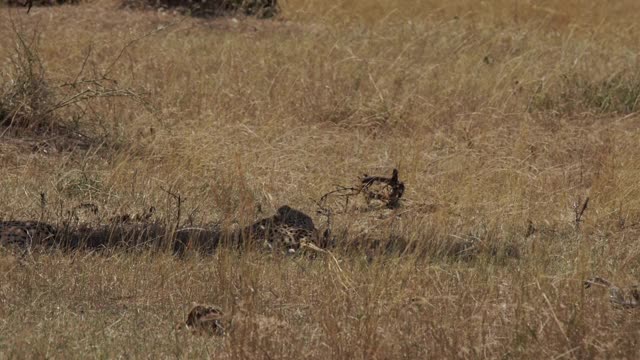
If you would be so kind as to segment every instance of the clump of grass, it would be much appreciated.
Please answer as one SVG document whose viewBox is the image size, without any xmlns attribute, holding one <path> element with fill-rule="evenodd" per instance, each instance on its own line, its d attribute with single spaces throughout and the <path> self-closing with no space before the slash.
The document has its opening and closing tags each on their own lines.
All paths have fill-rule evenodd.
<svg viewBox="0 0 640 360">
<path fill-rule="evenodd" d="M 637 72 L 632 72 L 628 74 L 618 73 L 606 79 L 595 82 L 586 81 L 577 77 L 573 79 L 569 78 L 565 80 L 568 84 L 576 84 L 573 88 L 578 90 L 577 96 L 586 107 L 590 108 L 602 113 L 613 112 L 627 114 L 637 111 L 640 107 L 640 79 L 637 75 Z"/>
<path fill-rule="evenodd" d="M 560 78 L 557 91 L 541 92 L 534 99 L 535 107 L 542 110 L 551 110 L 561 114 L 572 114 L 587 111 L 599 114 L 615 113 L 620 114 L 629 114 L 640 110 L 640 79 L 635 71 L 616 73 L 604 79 L 597 79 L 584 73 L 563 74 Z"/>
<path fill-rule="evenodd" d="M 15 31 L 16 43 L 14 54 L 11 58 L 11 67 L 8 75 L 9 79 L 5 82 L 0 94 L 0 126 L 7 128 L 29 129 L 39 132 L 47 132 L 61 125 L 60 120 L 52 110 L 56 102 L 53 90 L 46 76 L 45 69 L 37 49 L 37 36 L 36 34 L 29 43 L 23 34 Z"/>
<path fill-rule="evenodd" d="M 79 125 L 84 131 L 102 121 L 108 133 L 117 121 L 127 143 L 137 131 L 144 149 L 108 147 L 105 158 L 83 152 L 35 156 L 0 140 L 0 166 L 4 174 L 0 194 L 2 219 L 39 219 L 62 225 L 69 216 L 63 211 L 79 201 L 97 203 L 105 217 L 90 215 L 91 225 L 127 209 L 158 206 L 158 223 L 194 227 L 204 223 L 219 224 L 222 231 L 248 225 L 286 203 L 306 211 L 319 226 L 323 217 L 311 211 L 314 199 L 363 173 L 382 174 L 397 166 L 407 187 L 399 209 L 336 208 L 331 230 L 337 247 L 306 257 L 286 257 L 260 251 L 219 248 L 207 258 L 186 246 L 182 259 L 154 250 L 34 254 L 25 264 L 0 251 L 0 335 L 0 358 L 95 356 L 141 358 L 155 357 L 280 358 L 438 358 L 637 357 L 638 314 L 611 307 L 606 289 L 584 289 L 582 281 L 597 274 L 620 284 L 634 284 L 639 277 L 640 185 L 638 116 L 598 115 L 583 92 L 587 83 L 606 94 L 633 82 L 634 54 L 638 52 L 637 3 L 629 0 L 594 7 L 585 0 L 547 3 L 543 10 L 507 1 L 482 3 L 466 0 L 424 2 L 355 0 L 338 6 L 333 2 L 288 0 L 284 9 L 290 21 L 206 21 L 146 11 L 122 11 L 103 1 L 19 13 L 27 25 L 45 26 L 40 53 L 49 72 L 48 85 L 57 103 L 92 86 L 106 73 L 123 84 L 145 84 L 161 111 L 161 122 L 148 116 L 136 101 L 95 100 Z M 172 331 L 177 322 L 183 322 L 192 302 L 217 305 L 242 322 L 225 336 L 213 338 Z M 179 19 L 164 37 L 126 48 L 117 66 L 110 66 L 128 38 L 160 28 L 173 19 Z M 0 59 L 9 58 L 14 42 L 10 26 L 0 26 Z M 262 331 L 248 316 L 273 318 L 287 325 Z M 532 95 L 548 94 L 549 106 L 530 107 Z M 611 88 L 600 86 L 603 80 L 622 70 L 623 77 Z M 53 111 L 65 121 L 78 108 L 74 105 Z M 93 48 L 84 72 L 79 69 L 89 42 Z M 219 228 L 212 226 L 201 231 L 209 241 Z M 58 86 L 60 79 L 76 79 L 79 86 Z M 560 74 L 574 74 L 579 83 L 565 82 Z M 40 193 L 46 193 L 49 206 L 41 210 Z M 591 199 L 582 216 L 582 201 L 587 195 Z M 352 250 L 348 245 L 361 240 L 362 247 Z M 105 89 L 118 85 L 102 80 Z M 161 244 L 169 237 L 159 232 Z"/>
<path fill-rule="evenodd" d="M 112 107 L 118 98 L 132 99 L 148 109 L 147 104 L 138 93 L 131 89 L 120 87 L 118 81 L 110 78 L 109 73 L 121 57 L 116 58 L 104 72 L 87 77 L 83 76 L 91 55 L 91 48 L 88 49 L 79 70 L 71 81 L 50 81 L 39 50 L 40 33 L 36 29 L 30 38 L 16 28 L 16 24 L 12 24 L 15 40 L 15 48 L 10 60 L 11 68 L 3 75 L 8 78 L 0 88 L 0 127 L 3 135 L 9 134 L 19 136 L 48 136 L 56 141 L 56 147 L 61 148 L 89 147 L 94 143 L 103 145 L 108 142 L 117 147 L 122 140 L 112 133 L 96 134 L 96 126 L 88 126 L 97 121 L 90 121 L 89 116 L 93 115 L 99 119 L 101 116 L 92 111 L 92 105 L 100 99 Z M 120 52 L 120 56 L 131 43 L 128 43 Z M 104 124 L 100 124 L 101 129 L 106 130 Z"/>
</svg>

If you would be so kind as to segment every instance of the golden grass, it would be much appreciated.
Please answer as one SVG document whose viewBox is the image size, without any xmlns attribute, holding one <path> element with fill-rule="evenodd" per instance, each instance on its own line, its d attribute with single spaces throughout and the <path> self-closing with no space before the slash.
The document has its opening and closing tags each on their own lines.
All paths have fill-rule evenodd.
<svg viewBox="0 0 640 360">
<path fill-rule="evenodd" d="M 33 151 L 33 144 L 50 139 L 0 137 L 0 218 L 41 219 L 59 224 L 81 202 L 97 203 L 102 217 L 156 207 L 161 218 L 172 222 L 178 211 L 168 189 L 183 196 L 182 221 L 247 224 L 286 203 L 314 215 L 315 201 L 338 184 L 349 185 L 362 173 L 388 175 L 395 166 L 407 187 L 400 217 L 391 222 L 388 215 L 354 210 L 336 216 L 336 227 L 345 243 L 353 238 L 396 235 L 432 250 L 427 258 L 382 256 L 369 263 L 364 255 L 336 251 L 339 269 L 332 258 L 321 254 L 315 259 L 221 250 L 209 257 L 193 254 L 182 260 L 164 254 L 111 252 L 106 254 L 37 254 L 24 264 L 5 252 L 0 257 L 0 358 L 48 357 L 313 358 L 636 358 L 640 324 L 634 311 L 613 309 L 600 289 L 583 290 L 582 281 L 596 273 L 624 286 L 637 280 L 640 261 L 640 157 L 638 50 L 637 2 L 542 1 L 532 5 L 514 1 L 283 1 L 279 20 L 231 19 L 200 20 L 152 12 L 119 10 L 116 2 L 88 2 L 78 6 L 24 9 L 0 9 L 0 50 L 2 82 L 9 85 L 15 36 L 10 19 L 22 33 L 41 32 L 38 50 L 52 85 L 74 80 L 90 47 L 91 52 L 81 77 L 92 78 L 105 72 L 121 86 L 145 94 L 154 112 L 131 99 L 99 99 L 83 104 L 89 111 L 79 121 L 82 130 L 105 140 L 75 151 Z M 238 321 L 225 337 L 208 338 L 174 330 L 193 302 L 218 304 Z M 501 259 L 485 253 L 469 261 L 458 261 L 441 251 L 458 239 L 478 238 L 483 246 L 518 245 L 520 259 Z M 578 229 L 572 204 L 580 205 L 588 196 L 591 200 Z M 58 114 L 66 122 L 78 109 L 65 107 Z M 253 318 L 272 319 L 274 326 L 262 326 Z M 46 193 L 47 205 L 42 209 L 40 193 Z M 530 221 L 537 231 L 526 237 Z"/>
</svg>

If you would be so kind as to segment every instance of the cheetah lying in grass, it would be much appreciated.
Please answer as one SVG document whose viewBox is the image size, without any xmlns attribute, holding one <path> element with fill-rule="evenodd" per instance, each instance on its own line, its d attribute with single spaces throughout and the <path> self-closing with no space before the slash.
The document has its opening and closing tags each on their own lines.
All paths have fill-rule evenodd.
<svg viewBox="0 0 640 360">
<path fill-rule="evenodd" d="M 0 246 L 19 248 L 26 251 L 35 247 L 73 249 L 83 248 L 96 249 L 117 246 L 132 248 L 155 246 L 161 246 L 168 237 L 172 237 L 175 252 L 183 251 L 190 242 L 196 242 L 195 246 L 204 249 L 212 249 L 218 246 L 221 237 L 220 230 L 212 228 L 187 228 L 179 229 L 173 233 L 160 223 L 152 222 L 121 223 L 98 225 L 99 226 L 57 227 L 40 221 L 0 221 Z M 279 208 L 274 216 L 260 220 L 233 235 L 237 243 L 254 240 L 269 249 L 284 249 L 290 253 L 296 252 L 303 244 L 313 243 L 322 246 L 320 242 L 328 237 L 328 232 L 321 236 L 315 226 L 311 217 L 286 205 Z"/>
<path fill-rule="evenodd" d="M 93 227 L 87 226 L 79 226 L 75 227 L 67 226 L 58 227 L 44 222 L 27 220 L 28 221 L 0 221 L 0 247 L 19 249 L 26 251 L 37 248 L 58 248 L 66 250 L 71 250 L 81 248 L 97 249 L 115 245 L 122 245 L 135 247 L 163 236 L 166 232 L 156 224 L 138 224 L 134 225 L 124 224 L 101 225 Z"/>
<path fill-rule="evenodd" d="M 213 305 L 194 304 L 188 314 L 185 322 L 179 322 L 175 327 L 176 331 L 187 330 L 196 335 L 223 336 L 238 331 L 241 333 L 247 333 L 245 330 L 254 331 L 259 338 L 283 336 L 286 333 L 290 333 L 291 329 L 288 323 L 275 317 L 266 316 L 250 312 L 245 308 L 241 302 L 233 313 L 225 313 L 220 307 Z"/>
<path fill-rule="evenodd" d="M 283 249 L 288 253 L 294 253 L 298 250 L 305 244 L 312 243 L 323 247 L 327 241 L 329 234 L 328 230 L 321 234 L 316 228 L 312 219 L 307 214 L 286 205 L 279 208 L 274 216 L 260 220 L 242 230 L 240 236 L 242 241 L 251 240 L 260 242 L 269 249 Z"/>
<path fill-rule="evenodd" d="M 44 222 L 34 221 L 2 221 L 0 224 L 0 246 L 26 248 L 38 245 L 44 245 L 53 243 L 58 233 L 57 229 L 53 226 Z"/>
<path fill-rule="evenodd" d="M 218 335 L 220 336 L 225 334 L 225 327 L 223 323 L 224 314 L 220 308 L 216 306 L 202 305 L 194 305 L 187 316 L 186 322 L 175 327 L 179 330 L 185 328 L 196 334 Z"/>
</svg>

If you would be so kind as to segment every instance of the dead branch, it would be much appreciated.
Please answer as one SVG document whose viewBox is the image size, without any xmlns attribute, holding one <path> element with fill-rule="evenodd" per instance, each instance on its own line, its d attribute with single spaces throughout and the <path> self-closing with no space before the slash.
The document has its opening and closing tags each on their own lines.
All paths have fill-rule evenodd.
<svg viewBox="0 0 640 360">
<path fill-rule="evenodd" d="M 180 194 L 175 193 L 169 189 L 168 190 L 161 187 L 161 189 L 177 201 L 177 214 L 176 225 L 176 229 L 180 229 L 181 213 L 181 208 L 182 202 L 187 199 L 182 198 Z"/>
<path fill-rule="evenodd" d="M 344 212 L 348 207 L 350 197 L 358 195 L 361 191 L 361 189 L 356 187 L 345 187 L 340 185 L 336 185 L 336 189 L 324 194 L 316 204 L 319 208 L 318 212 L 320 213 L 325 212 L 323 213 L 329 212 L 334 215 L 335 211 L 329 207 L 328 207 L 327 203 L 328 199 L 332 196 L 341 197 L 345 197 L 345 202 L 343 208 Z"/>
<path fill-rule="evenodd" d="M 577 203 L 574 204 L 575 220 L 575 224 L 576 228 L 579 228 L 580 223 L 583 222 L 582 217 L 587 208 L 590 199 L 587 197 L 581 208 L 578 207 Z"/>
<path fill-rule="evenodd" d="M 374 200 L 382 201 L 389 208 L 397 208 L 399 204 L 399 200 L 403 195 L 405 190 L 405 186 L 403 182 L 399 181 L 397 169 L 393 169 L 391 178 L 376 176 L 368 176 L 366 173 L 361 180 L 361 192 L 364 194 L 367 201 Z M 382 185 L 381 188 L 374 188 L 374 185 Z"/>
</svg>

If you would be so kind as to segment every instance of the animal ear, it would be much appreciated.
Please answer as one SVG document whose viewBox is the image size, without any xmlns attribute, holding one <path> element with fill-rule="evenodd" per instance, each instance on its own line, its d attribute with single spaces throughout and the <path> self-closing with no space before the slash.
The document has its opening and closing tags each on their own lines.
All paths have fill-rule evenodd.
<svg viewBox="0 0 640 360">
<path fill-rule="evenodd" d="M 397 183 L 398 181 L 398 170 L 394 168 L 392 174 L 391 182 L 393 183 Z"/>
<path fill-rule="evenodd" d="M 277 214 L 283 217 L 285 217 L 288 215 L 291 210 L 291 209 L 288 205 L 284 205 L 277 209 Z"/>
</svg>

